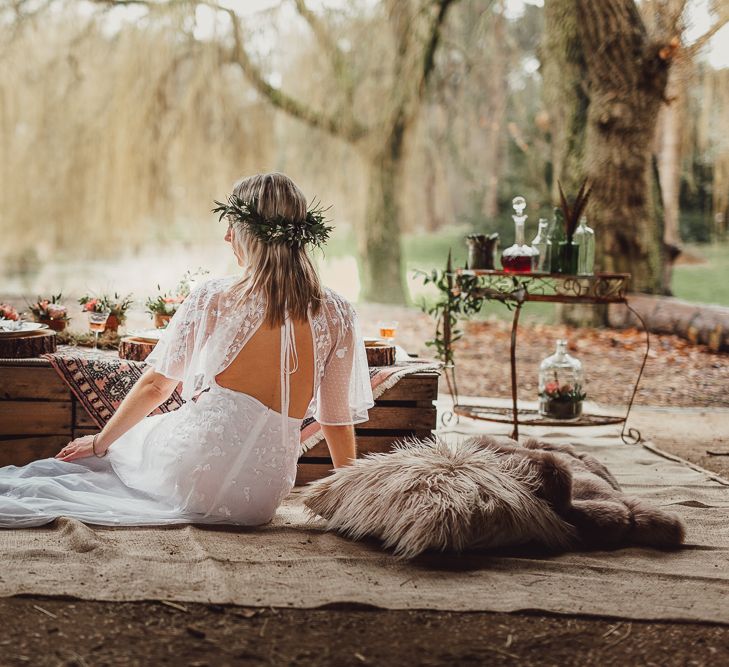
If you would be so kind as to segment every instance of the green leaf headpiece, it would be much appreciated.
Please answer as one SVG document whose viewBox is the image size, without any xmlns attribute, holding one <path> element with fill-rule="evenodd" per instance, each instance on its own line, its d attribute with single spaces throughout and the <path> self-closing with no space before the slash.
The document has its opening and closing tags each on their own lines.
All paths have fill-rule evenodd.
<svg viewBox="0 0 729 667">
<path fill-rule="evenodd" d="M 219 214 L 219 221 L 227 217 L 232 220 L 245 224 L 249 230 L 262 242 L 268 244 L 282 243 L 292 247 L 299 248 L 309 245 L 320 247 L 326 242 L 333 227 L 325 224 L 325 214 L 328 209 L 323 209 L 318 202 L 314 201 L 309 208 L 303 221 L 295 221 L 282 215 L 271 219 L 263 217 L 258 211 L 257 198 L 253 197 L 246 202 L 234 194 L 229 196 L 227 204 L 215 200 L 216 207 L 211 212 Z"/>
</svg>

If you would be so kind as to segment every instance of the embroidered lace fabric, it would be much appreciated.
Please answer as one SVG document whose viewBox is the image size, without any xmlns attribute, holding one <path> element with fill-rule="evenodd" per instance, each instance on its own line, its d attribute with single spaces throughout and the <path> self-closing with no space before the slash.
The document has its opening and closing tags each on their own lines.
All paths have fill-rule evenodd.
<svg viewBox="0 0 729 667">
<path fill-rule="evenodd" d="M 86 522 L 104 525 L 153 525 L 171 523 L 229 523 L 252 526 L 267 522 L 294 485 L 302 419 L 287 416 L 289 384 L 285 371 L 295 369 L 295 343 L 289 319 L 281 330 L 282 405 L 279 413 L 250 396 L 218 385 L 214 378 L 230 363 L 263 322 L 264 304 L 257 294 L 245 300 L 236 295 L 235 277 L 211 280 L 195 289 L 178 310 L 147 360 L 160 374 L 183 381 L 183 406 L 174 412 L 146 417 L 111 445 L 107 457 L 64 462 L 51 457 L 22 466 L 0 467 L 0 527 L 21 527 L 44 524 L 59 515 L 72 516 Z M 373 402 L 364 344 L 355 311 L 348 302 L 331 290 L 327 290 L 320 312 L 310 315 L 315 357 L 314 395 L 307 411 L 323 424 L 354 424 L 365 420 Z"/>
</svg>

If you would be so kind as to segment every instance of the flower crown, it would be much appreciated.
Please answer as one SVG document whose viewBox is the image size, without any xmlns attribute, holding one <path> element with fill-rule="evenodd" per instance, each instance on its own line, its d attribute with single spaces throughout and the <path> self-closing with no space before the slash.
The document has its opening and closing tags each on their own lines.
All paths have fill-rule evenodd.
<svg viewBox="0 0 729 667">
<path fill-rule="evenodd" d="M 246 201 L 233 194 L 228 197 L 228 204 L 215 200 L 216 208 L 212 209 L 212 213 L 219 213 L 219 220 L 229 217 L 246 225 L 251 232 L 262 242 L 268 244 L 282 243 L 293 247 L 300 248 L 308 244 L 320 247 L 326 242 L 333 227 L 325 224 L 325 213 L 327 209 L 322 208 L 317 202 L 312 202 L 303 221 L 296 221 L 280 215 L 270 219 L 263 217 L 258 211 L 257 198 L 253 197 Z"/>
</svg>

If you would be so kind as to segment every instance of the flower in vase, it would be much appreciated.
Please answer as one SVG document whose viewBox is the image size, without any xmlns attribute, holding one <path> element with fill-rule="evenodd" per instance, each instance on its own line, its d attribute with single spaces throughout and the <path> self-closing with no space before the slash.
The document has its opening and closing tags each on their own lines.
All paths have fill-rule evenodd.
<svg viewBox="0 0 729 667">
<path fill-rule="evenodd" d="M 82 302 L 83 310 L 87 312 L 101 312 L 100 301 L 98 298 L 90 298 L 87 300 Z"/>
<path fill-rule="evenodd" d="M 110 316 L 114 316 L 118 319 L 119 323 L 123 323 L 126 318 L 126 312 L 133 302 L 130 294 L 122 298 L 115 292 L 113 297 L 105 294 L 98 297 L 93 297 L 86 295 L 79 299 L 79 303 L 83 306 L 83 310 L 87 312 L 102 312 L 106 310 L 110 311 Z"/>
<path fill-rule="evenodd" d="M 46 309 L 49 317 L 52 319 L 66 319 L 67 311 L 66 307 L 58 304 L 51 303 L 47 305 Z"/>
</svg>

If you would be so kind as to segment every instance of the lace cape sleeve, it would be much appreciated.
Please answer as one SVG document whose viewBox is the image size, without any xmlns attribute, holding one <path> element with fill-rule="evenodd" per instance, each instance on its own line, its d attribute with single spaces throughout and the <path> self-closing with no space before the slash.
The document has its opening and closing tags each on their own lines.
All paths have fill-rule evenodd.
<svg viewBox="0 0 729 667">
<path fill-rule="evenodd" d="M 200 352 L 196 347 L 204 336 L 206 322 L 205 315 L 208 310 L 211 293 L 211 284 L 215 281 L 207 281 L 193 290 L 183 302 L 170 320 L 157 343 L 145 361 L 161 374 L 171 379 L 183 381 L 183 398 L 187 401 L 191 396 L 193 388 L 194 361 Z"/>
<path fill-rule="evenodd" d="M 328 304 L 323 306 L 329 310 L 327 318 L 332 340 L 331 348 L 326 360 L 321 381 L 315 396 L 313 416 L 320 424 L 331 425 L 345 425 L 361 423 L 368 420 L 368 410 L 373 407 L 374 403 L 364 342 L 357 314 L 349 302 L 329 290 Z"/>
</svg>

